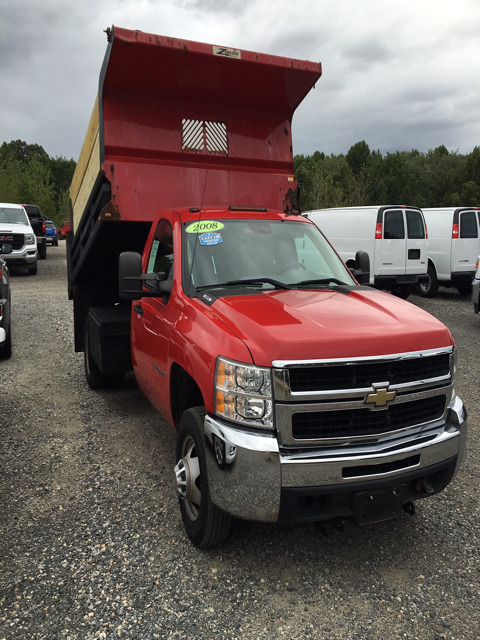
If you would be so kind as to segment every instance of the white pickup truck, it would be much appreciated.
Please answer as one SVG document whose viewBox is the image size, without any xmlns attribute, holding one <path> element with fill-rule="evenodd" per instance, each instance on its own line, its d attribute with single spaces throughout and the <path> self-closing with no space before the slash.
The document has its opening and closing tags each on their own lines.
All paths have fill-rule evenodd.
<svg viewBox="0 0 480 640">
<path fill-rule="evenodd" d="M 0 203 L 0 244 L 10 244 L 13 250 L 4 258 L 9 265 L 27 267 L 29 273 L 34 276 L 37 272 L 37 240 L 31 225 L 25 209 L 22 205 L 11 203 Z"/>
</svg>

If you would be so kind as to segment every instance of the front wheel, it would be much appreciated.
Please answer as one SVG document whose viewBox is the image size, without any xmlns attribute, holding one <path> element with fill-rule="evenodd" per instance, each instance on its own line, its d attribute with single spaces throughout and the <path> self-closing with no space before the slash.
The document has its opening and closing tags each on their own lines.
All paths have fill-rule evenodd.
<svg viewBox="0 0 480 640">
<path fill-rule="evenodd" d="M 185 529 L 192 542 L 199 548 L 206 548 L 213 547 L 219 544 L 227 537 L 230 526 L 231 517 L 218 509 L 212 502 L 210 498 L 206 464 L 204 430 L 203 426 L 205 414 L 203 407 L 197 407 L 186 410 L 180 421 L 177 438 L 175 476 L 180 508 Z"/>
<path fill-rule="evenodd" d="M 422 297 L 427 298 L 431 298 L 435 297 L 438 291 L 438 282 L 436 274 L 435 269 L 432 265 L 429 265 L 427 272 L 428 279 L 426 282 L 418 284 L 417 288 L 418 292 Z"/>
</svg>

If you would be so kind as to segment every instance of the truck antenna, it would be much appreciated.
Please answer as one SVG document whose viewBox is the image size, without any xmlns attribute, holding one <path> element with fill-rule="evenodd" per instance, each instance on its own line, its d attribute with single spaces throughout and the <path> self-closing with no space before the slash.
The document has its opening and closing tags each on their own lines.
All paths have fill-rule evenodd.
<svg viewBox="0 0 480 640">
<path fill-rule="evenodd" d="M 195 238 L 195 242 L 189 271 L 190 271 L 189 276 L 189 290 L 192 285 L 195 287 L 191 277 L 193 272 L 193 266 L 194 264 L 197 245 L 198 233 L 198 229 Z M 201 219 L 205 196 L 209 170 L 207 169 L 206 171 L 204 184 L 201 202 L 200 207 L 198 213 L 198 223 L 200 223 Z M 201 227 L 198 224 L 198 228 Z"/>
</svg>

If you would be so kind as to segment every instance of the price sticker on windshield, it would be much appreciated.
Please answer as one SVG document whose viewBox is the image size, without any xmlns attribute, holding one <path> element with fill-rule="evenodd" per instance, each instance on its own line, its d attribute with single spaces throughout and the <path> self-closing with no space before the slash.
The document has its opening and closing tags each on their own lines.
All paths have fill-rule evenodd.
<svg viewBox="0 0 480 640">
<path fill-rule="evenodd" d="M 203 220 L 192 223 L 184 230 L 188 233 L 201 233 L 216 232 L 224 228 L 224 224 L 218 221 L 212 220 Z"/>
</svg>

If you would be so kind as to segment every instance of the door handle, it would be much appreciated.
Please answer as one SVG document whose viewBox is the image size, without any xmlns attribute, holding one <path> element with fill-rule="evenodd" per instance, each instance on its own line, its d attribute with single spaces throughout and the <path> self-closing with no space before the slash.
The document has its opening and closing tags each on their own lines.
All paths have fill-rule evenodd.
<svg viewBox="0 0 480 640">
<path fill-rule="evenodd" d="M 139 314 L 142 315 L 143 315 L 143 308 L 141 304 L 138 304 L 134 305 L 134 311 Z"/>
</svg>

